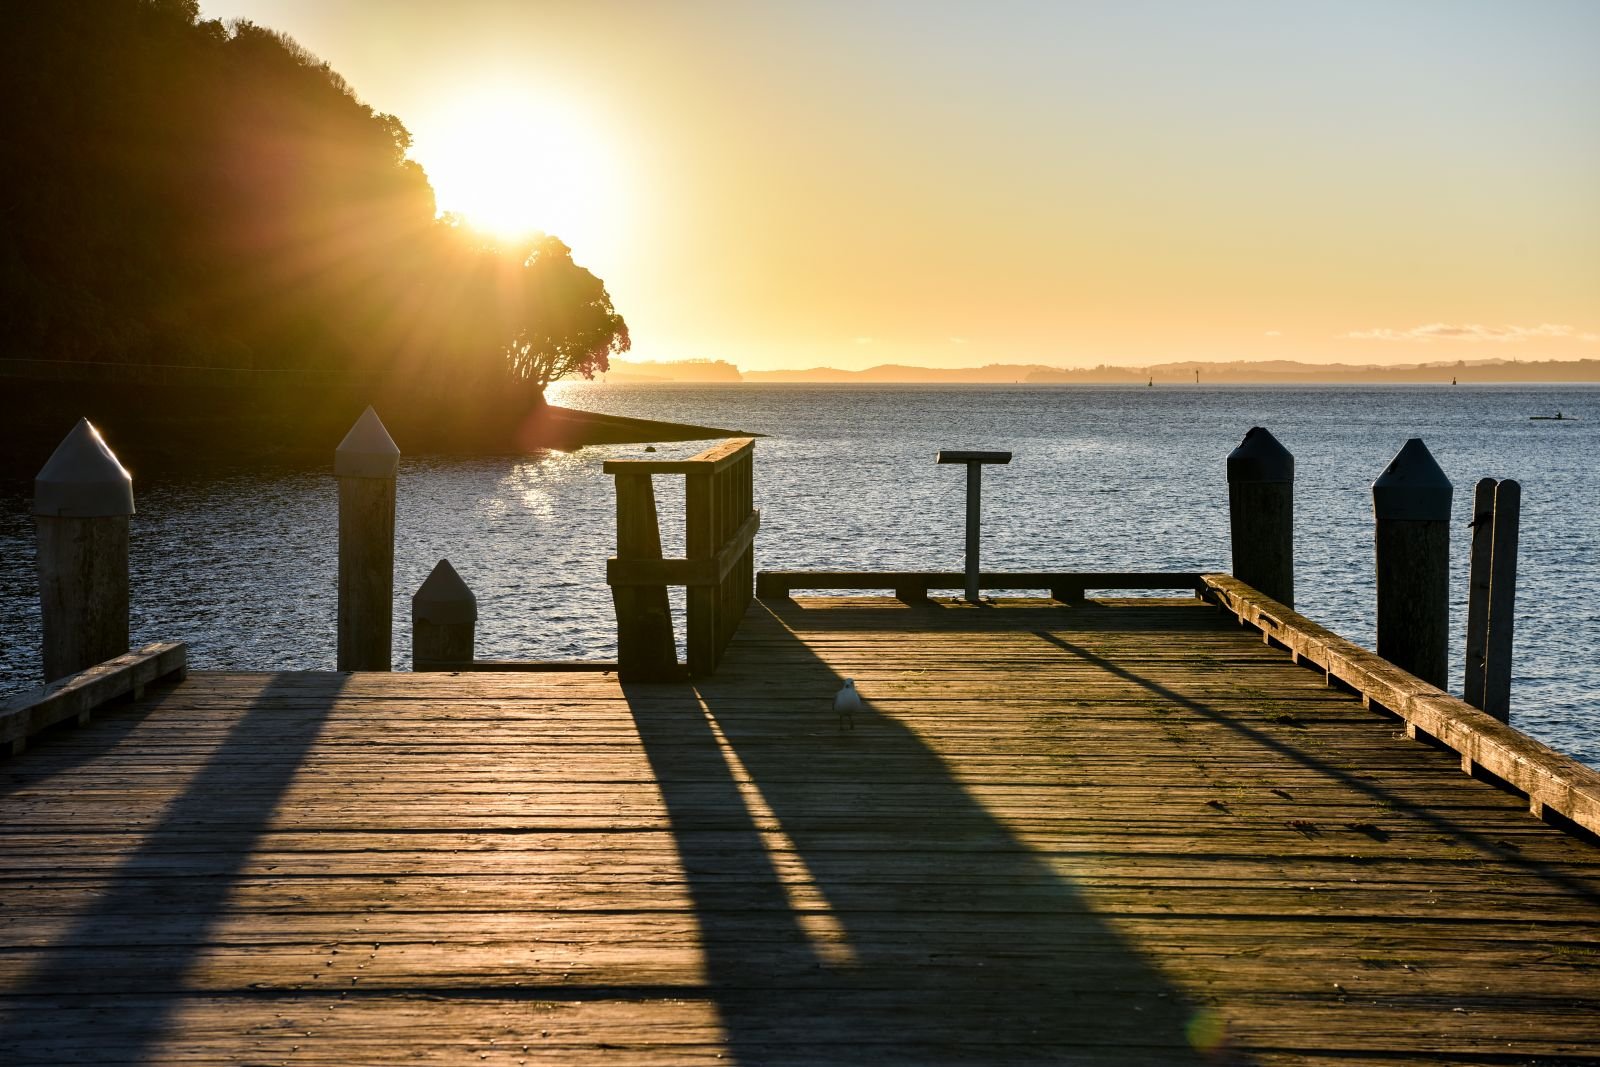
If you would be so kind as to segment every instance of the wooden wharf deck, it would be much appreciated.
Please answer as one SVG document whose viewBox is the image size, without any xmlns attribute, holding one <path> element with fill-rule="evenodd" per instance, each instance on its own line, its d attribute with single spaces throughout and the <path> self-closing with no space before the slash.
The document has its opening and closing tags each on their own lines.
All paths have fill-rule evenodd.
<svg viewBox="0 0 1600 1067">
<path fill-rule="evenodd" d="M 938 1064 L 1600 1063 L 1600 848 L 1529 816 L 1526 801 L 1461 773 L 1458 755 L 1428 746 L 1200 600 L 904 604 L 879 597 L 753 602 L 712 678 L 629 685 L 603 674 L 193 674 L 77 729 L 52 733 L 0 767 L 0 1059 L 7 1063 Z M 829 703 L 843 676 L 855 677 L 867 709 L 847 730 Z"/>
</svg>

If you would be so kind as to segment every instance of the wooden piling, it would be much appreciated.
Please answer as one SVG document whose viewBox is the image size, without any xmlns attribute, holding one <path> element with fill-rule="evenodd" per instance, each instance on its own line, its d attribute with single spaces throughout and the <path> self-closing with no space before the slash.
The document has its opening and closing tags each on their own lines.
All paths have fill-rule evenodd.
<svg viewBox="0 0 1600 1067">
<path fill-rule="evenodd" d="M 1269 597 L 1291 608 L 1294 604 L 1293 529 L 1293 494 L 1294 460 L 1292 454 L 1264 427 L 1251 427 L 1240 444 L 1226 458 L 1233 576 Z"/>
<path fill-rule="evenodd" d="M 475 596 L 447 559 L 441 559 L 412 598 L 413 672 L 460 670 L 471 664 L 475 657 L 475 628 L 477 612 Z"/>
<path fill-rule="evenodd" d="M 1463 700 L 1474 707 L 1484 708 L 1484 669 L 1487 641 L 1489 610 L 1490 571 L 1493 537 L 1494 496 L 1497 479 L 1484 478 L 1475 483 L 1472 526 L 1473 531 L 1470 554 L 1466 641 L 1463 686 Z"/>
<path fill-rule="evenodd" d="M 1510 479 L 1499 481 L 1494 491 L 1493 527 L 1482 709 L 1502 722 L 1509 722 L 1510 714 L 1509 704 L 1515 607 L 1515 594 L 1520 514 L 1520 484 Z"/>
<path fill-rule="evenodd" d="M 1445 687 L 1448 657 L 1448 590 L 1449 520 L 1453 487 L 1420 439 L 1410 438 L 1372 487 L 1375 522 L 1375 546 L 1378 655 L 1440 689 Z"/>
<path fill-rule="evenodd" d="M 339 530 L 337 670 L 388 671 L 392 669 L 393 572 L 396 480 L 400 452 L 374 410 L 368 406 L 336 450 L 335 473 L 339 483 Z"/>
<path fill-rule="evenodd" d="M 48 683 L 129 652 L 129 584 L 128 545 L 129 517 L 134 511 L 130 476 L 87 419 L 80 419 L 59 445 L 36 477 L 34 503 L 41 610 L 43 678 Z"/>
</svg>

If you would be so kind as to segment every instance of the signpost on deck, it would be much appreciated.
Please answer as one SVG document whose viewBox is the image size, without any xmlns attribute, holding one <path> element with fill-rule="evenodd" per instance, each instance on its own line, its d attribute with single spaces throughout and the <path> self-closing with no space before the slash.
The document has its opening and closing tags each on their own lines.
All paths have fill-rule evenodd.
<svg viewBox="0 0 1600 1067">
<path fill-rule="evenodd" d="M 965 597 L 972 604 L 980 603 L 980 562 L 979 537 L 981 502 L 981 469 L 984 464 L 1009 464 L 1013 454 L 1008 451 L 982 451 L 940 450 L 935 461 L 940 464 L 966 464 L 967 470 L 965 569 Z"/>
</svg>

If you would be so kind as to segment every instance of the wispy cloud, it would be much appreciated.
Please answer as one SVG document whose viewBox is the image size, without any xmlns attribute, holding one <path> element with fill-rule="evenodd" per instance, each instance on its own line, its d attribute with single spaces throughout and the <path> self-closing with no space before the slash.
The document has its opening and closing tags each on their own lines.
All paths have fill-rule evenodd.
<svg viewBox="0 0 1600 1067">
<path fill-rule="evenodd" d="M 1382 328 L 1346 333 L 1344 338 L 1360 340 L 1395 341 L 1429 343 L 1435 341 L 1498 342 L 1519 342 L 1531 339 L 1567 338 L 1576 337 L 1586 340 L 1595 335 L 1578 333 L 1573 326 L 1547 323 L 1534 326 L 1492 326 L 1474 323 L 1455 325 L 1443 323 L 1433 323 L 1404 330 Z"/>
<path fill-rule="evenodd" d="M 1264 336 L 1269 337 L 1278 337 L 1282 336 L 1282 332 L 1279 330 L 1268 330 L 1264 332 Z"/>
<path fill-rule="evenodd" d="M 858 345 L 867 345 L 875 342 L 875 338 L 868 336 L 857 336 L 853 338 L 853 342 Z"/>
<path fill-rule="evenodd" d="M 949 343 L 961 345 L 968 343 L 966 337 L 955 336 L 949 336 Z"/>
</svg>

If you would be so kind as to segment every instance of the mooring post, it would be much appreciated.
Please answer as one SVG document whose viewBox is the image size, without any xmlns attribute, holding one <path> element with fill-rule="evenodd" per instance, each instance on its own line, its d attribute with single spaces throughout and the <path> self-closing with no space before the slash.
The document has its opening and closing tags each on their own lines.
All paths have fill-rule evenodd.
<svg viewBox="0 0 1600 1067">
<path fill-rule="evenodd" d="M 965 464 L 967 469 L 966 519 L 965 530 L 965 596 L 969 603 L 980 603 L 980 531 L 981 509 L 981 469 L 984 464 L 1009 464 L 1013 453 L 1006 451 L 980 451 L 942 450 L 937 453 L 936 464 Z"/>
<path fill-rule="evenodd" d="M 1487 643 L 1495 486 L 1497 479 L 1485 477 L 1476 483 L 1474 490 L 1471 550 L 1470 548 L 1463 695 L 1464 702 L 1480 709 L 1484 708 L 1484 672 Z"/>
<path fill-rule="evenodd" d="M 1292 454 L 1265 428 L 1253 426 L 1225 460 L 1229 492 L 1230 538 L 1234 577 L 1290 608 L 1294 603 L 1293 546 L 1293 495 L 1294 461 Z"/>
<path fill-rule="evenodd" d="M 1490 566 L 1490 579 L 1482 709 L 1503 722 L 1510 722 L 1510 692 L 1520 511 L 1520 484 L 1508 479 L 1499 481 L 1494 491 L 1493 534 Z"/>
<path fill-rule="evenodd" d="M 1453 487 L 1420 438 L 1410 438 L 1373 485 L 1377 608 L 1377 654 L 1428 683 L 1443 688 L 1447 681 L 1449 520 Z"/>
<path fill-rule="evenodd" d="M 339 485 L 339 527 L 337 669 L 343 671 L 388 671 L 392 669 L 393 574 L 396 479 L 400 452 L 372 407 L 367 407 L 335 451 L 335 472 Z"/>
<path fill-rule="evenodd" d="M 413 672 L 459 670 L 475 659 L 475 628 L 477 609 L 474 595 L 447 559 L 441 559 L 412 598 Z"/>
<path fill-rule="evenodd" d="M 40 586 L 43 675 L 47 683 L 126 653 L 129 649 L 129 518 L 134 512 L 131 478 L 88 419 L 80 419 L 51 455 L 35 479 L 34 510 L 37 535 L 37 568 Z"/>
</svg>

